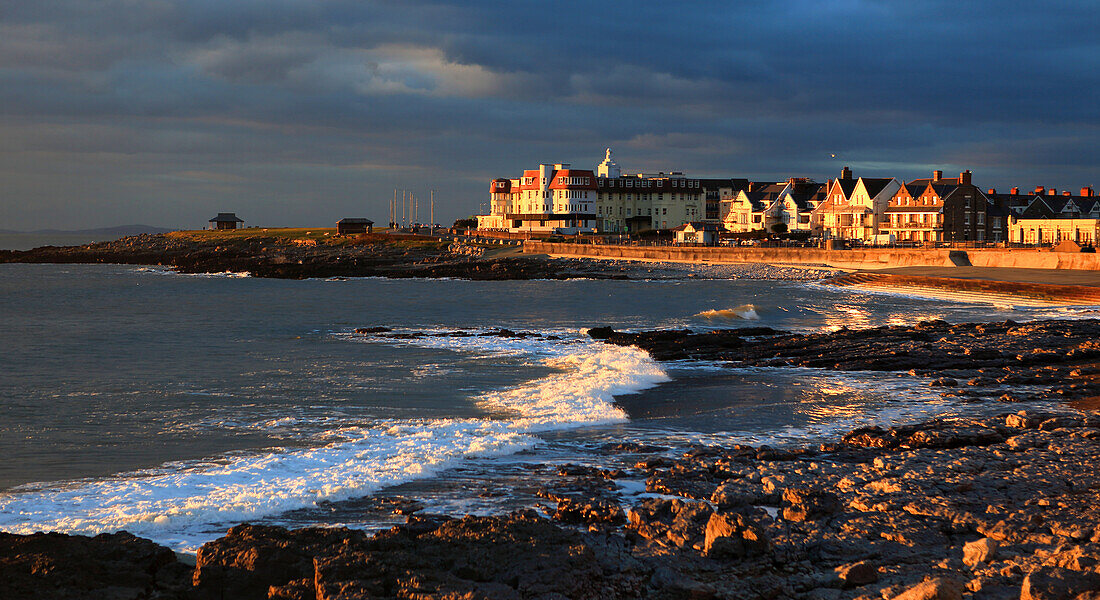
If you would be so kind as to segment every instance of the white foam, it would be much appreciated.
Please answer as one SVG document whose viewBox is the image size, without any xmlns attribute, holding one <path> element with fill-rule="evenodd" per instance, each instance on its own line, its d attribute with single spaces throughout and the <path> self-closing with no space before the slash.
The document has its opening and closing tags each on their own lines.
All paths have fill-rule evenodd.
<svg viewBox="0 0 1100 600">
<path fill-rule="evenodd" d="M 221 534 L 227 525 L 328 502 L 368 495 L 382 488 L 437 474 L 470 458 L 509 455 L 539 443 L 534 434 L 552 430 L 626 421 L 626 413 L 612 404 L 615 395 L 637 392 L 669 379 L 660 366 L 641 350 L 593 342 L 581 343 L 578 337 L 562 341 L 489 337 L 423 338 L 407 342 L 505 354 L 524 352 L 541 354 L 538 360 L 555 371 L 549 376 L 509 389 L 487 392 L 473 399 L 477 404 L 504 418 L 379 421 L 372 426 L 336 427 L 313 439 L 314 448 L 282 448 L 224 456 L 200 462 L 166 464 L 159 468 L 101 479 L 23 487 L 0 495 L 0 530 L 16 533 L 43 531 L 94 533 L 124 529 L 186 552 Z M 256 429 L 277 429 L 295 424 L 295 419 L 288 417 L 256 422 Z"/>
</svg>

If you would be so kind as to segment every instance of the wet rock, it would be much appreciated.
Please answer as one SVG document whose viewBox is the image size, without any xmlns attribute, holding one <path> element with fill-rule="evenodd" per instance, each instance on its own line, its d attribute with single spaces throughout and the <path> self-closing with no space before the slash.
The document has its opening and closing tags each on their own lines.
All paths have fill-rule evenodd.
<svg viewBox="0 0 1100 600">
<path fill-rule="evenodd" d="M 952 378 L 946 377 L 942 377 L 932 380 L 929 384 L 930 386 L 937 387 L 954 387 L 958 386 L 958 381 Z"/>
<path fill-rule="evenodd" d="M 374 326 L 372 327 L 363 327 L 355 329 L 355 334 L 369 334 L 389 332 L 393 330 L 387 327 L 381 326 Z"/>
<path fill-rule="evenodd" d="M 594 339 L 599 340 L 605 340 L 610 338 L 616 333 L 614 329 L 607 326 L 599 327 L 592 328 L 587 331 L 587 334 Z"/>
</svg>

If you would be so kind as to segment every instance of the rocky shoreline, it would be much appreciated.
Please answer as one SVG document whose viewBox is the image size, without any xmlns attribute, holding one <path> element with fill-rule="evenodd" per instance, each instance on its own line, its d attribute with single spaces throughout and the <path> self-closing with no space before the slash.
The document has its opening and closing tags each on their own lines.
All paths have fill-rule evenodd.
<svg viewBox="0 0 1100 600">
<path fill-rule="evenodd" d="M 47 246 L 24 251 L 0 250 L 0 263 L 94 263 L 168 266 L 181 273 L 203 273 L 246 272 L 255 277 L 294 279 L 348 277 L 427 278 L 453 278 L 477 280 L 588 279 L 656 279 L 691 278 L 815 280 L 834 275 L 834 271 L 763 265 L 689 265 L 670 263 L 659 264 L 521 255 L 503 255 L 494 248 L 462 243 L 450 243 L 422 236 L 399 236 L 375 234 L 352 237 L 305 238 L 283 237 L 248 232 L 236 237 L 205 236 L 201 233 L 140 235 L 113 241 L 66 247 Z"/>
<path fill-rule="evenodd" d="M 1002 416 L 856 429 L 836 442 L 799 447 L 699 446 L 673 456 L 667 448 L 619 444 L 604 449 L 633 465 L 618 471 L 565 465 L 539 495 L 546 501 L 538 508 L 497 517 L 452 517 L 421 514 L 415 505 L 395 508 L 410 514 L 405 524 L 377 534 L 345 529 L 298 529 L 242 525 L 202 547 L 193 568 L 162 547 L 123 533 L 96 537 L 0 534 L 0 598 L 322 599 L 381 598 L 453 599 L 507 598 L 954 599 L 1100 599 L 1100 416 L 1090 410 L 1043 412 L 1007 405 Z M 710 332 L 590 332 L 609 343 L 638 345 L 660 360 L 705 359 L 759 367 L 804 366 L 842 370 L 910 371 L 916 382 L 986 402 L 1059 398 L 1086 406 L 1099 395 L 1100 320 L 950 325 L 942 322 L 805 335 L 758 328 Z M 622 480 L 644 481 L 648 497 L 624 506 Z"/>
</svg>

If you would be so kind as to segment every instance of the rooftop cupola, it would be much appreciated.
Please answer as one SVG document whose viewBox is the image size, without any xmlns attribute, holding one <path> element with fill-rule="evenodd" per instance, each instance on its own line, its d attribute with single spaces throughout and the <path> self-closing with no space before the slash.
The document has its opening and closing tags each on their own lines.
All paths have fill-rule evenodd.
<svg viewBox="0 0 1100 600">
<path fill-rule="evenodd" d="M 612 159 L 612 150 L 607 147 L 604 161 L 597 166 L 597 171 L 596 173 L 598 177 L 613 178 L 618 178 L 621 174 L 621 170 L 618 164 Z"/>
</svg>

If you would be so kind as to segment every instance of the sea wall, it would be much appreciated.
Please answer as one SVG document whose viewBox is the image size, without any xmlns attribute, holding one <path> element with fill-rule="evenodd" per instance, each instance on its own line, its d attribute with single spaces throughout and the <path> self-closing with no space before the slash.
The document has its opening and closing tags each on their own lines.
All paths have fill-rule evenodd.
<svg viewBox="0 0 1100 600">
<path fill-rule="evenodd" d="M 715 247 L 600 245 L 528 241 L 524 245 L 524 253 L 612 259 L 683 262 L 809 264 L 851 269 L 880 269 L 910 266 L 962 266 L 1092 270 L 1100 270 L 1100 254 L 1051 252 L 1028 249 L 969 249 L 963 250 L 941 249 L 915 249 L 877 248 L 849 250 L 826 250 L 814 248 L 740 248 Z"/>
</svg>

